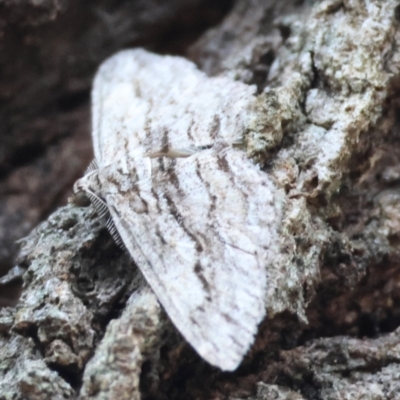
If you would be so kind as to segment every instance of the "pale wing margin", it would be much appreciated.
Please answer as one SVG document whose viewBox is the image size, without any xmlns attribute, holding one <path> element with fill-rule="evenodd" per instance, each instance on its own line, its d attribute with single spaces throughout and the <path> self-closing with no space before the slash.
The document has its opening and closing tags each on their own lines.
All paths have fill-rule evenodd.
<svg viewBox="0 0 400 400">
<path fill-rule="evenodd" d="M 170 159 L 162 158 L 152 160 L 152 181 L 142 179 L 128 187 L 133 178 L 126 174 L 110 180 L 105 172 L 99 176 L 105 184 L 103 195 L 108 204 L 111 215 L 124 243 L 173 322 L 186 339 L 202 357 L 210 363 L 224 370 L 234 370 L 238 365 L 254 340 L 258 325 L 265 315 L 265 297 L 268 265 L 272 263 L 277 250 L 277 239 L 281 214 L 274 201 L 275 187 L 266 174 L 260 171 L 241 151 L 230 148 L 222 151 L 206 150 L 184 159 Z M 112 170 L 137 171 L 137 176 L 146 175 L 139 171 L 145 163 L 131 159 L 132 164 Z"/>
</svg>

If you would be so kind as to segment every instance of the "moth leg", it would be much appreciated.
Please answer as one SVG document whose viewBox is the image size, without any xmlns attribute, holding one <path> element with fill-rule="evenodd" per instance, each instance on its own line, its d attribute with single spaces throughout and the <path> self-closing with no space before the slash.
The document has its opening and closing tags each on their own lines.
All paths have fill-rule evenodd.
<svg viewBox="0 0 400 400">
<path fill-rule="evenodd" d="M 113 239 L 117 246 L 124 250 L 125 250 L 125 247 L 121 238 L 120 234 L 119 234 L 111 217 L 109 217 L 107 221 L 106 226 Z"/>
</svg>

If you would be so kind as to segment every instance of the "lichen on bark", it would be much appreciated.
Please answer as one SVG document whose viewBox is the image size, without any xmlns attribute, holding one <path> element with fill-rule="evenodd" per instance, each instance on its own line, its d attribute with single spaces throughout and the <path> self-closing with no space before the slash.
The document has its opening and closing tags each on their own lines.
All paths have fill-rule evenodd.
<svg viewBox="0 0 400 400">
<path fill-rule="evenodd" d="M 290 399 L 395 399 L 399 397 L 399 324 L 400 320 L 399 265 L 399 214 L 400 150 L 397 90 L 399 86 L 399 4 L 395 1 L 334 0 L 298 3 L 283 1 L 237 0 L 220 24 L 207 31 L 186 52 L 208 75 L 223 74 L 257 87 L 259 94 L 258 115 L 245 137 L 248 155 L 261 164 L 285 194 L 285 211 L 282 229 L 282 251 L 269 282 L 267 301 L 268 317 L 260 326 L 256 343 L 237 372 L 226 375 L 204 364 L 183 341 L 168 321 L 129 257 L 115 246 L 104 227 L 91 210 L 68 206 L 54 213 L 25 239 L 19 258 L 19 266 L 26 268 L 23 293 L 18 306 L 0 309 L 0 327 L 3 355 L 0 366 L 0 398 L 116 398 L 171 398 Z"/>
</svg>

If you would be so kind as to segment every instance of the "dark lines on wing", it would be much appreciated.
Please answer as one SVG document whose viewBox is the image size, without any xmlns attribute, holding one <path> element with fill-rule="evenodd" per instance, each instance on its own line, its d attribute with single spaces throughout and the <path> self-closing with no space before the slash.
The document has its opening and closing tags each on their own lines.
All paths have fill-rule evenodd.
<svg viewBox="0 0 400 400">
<path fill-rule="evenodd" d="M 237 347 L 240 348 L 242 347 L 242 343 L 241 342 L 237 340 L 236 336 L 232 335 L 229 336 L 233 343 L 236 344 Z"/>
<path fill-rule="evenodd" d="M 160 171 L 165 172 L 164 158 L 163 157 L 159 157 L 158 156 L 157 161 Z"/>
<path fill-rule="evenodd" d="M 192 125 L 191 123 L 187 130 L 187 135 L 190 140 L 190 141 L 194 142 L 194 138 L 191 131 Z"/>
<path fill-rule="evenodd" d="M 212 215 L 216 208 L 216 196 L 211 194 L 210 186 L 209 182 L 202 177 L 198 158 L 196 158 L 196 165 L 195 172 L 199 179 L 205 186 L 210 197 L 211 201 L 211 205 L 209 210 L 208 211 L 208 218 L 210 219 Z"/>
<path fill-rule="evenodd" d="M 118 187 L 118 189 L 120 193 L 125 193 L 126 195 L 127 191 L 126 190 L 122 190 L 120 183 L 118 178 L 111 174 L 109 174 L 108 178 L 107 176 L 108 181 L 112 183 L 114 186 Z"/>
<path fill-rule="evenodd" d="M 175 171 L 176 163 L 176 159 L 171 159 L 167 170 L 169 180 L 177 190 L 178 191 L 180 190 L 180 186 L 179 179 Z"/>
<path fill-rule="evenodd" d="M 201 166 L 199 163 L 198 159 L 196 159 L 196 174 L 206 187 L 208 194 L 209 194 L 211 203 L 208 212 L 208 220 L 211 221 L 210 226 L 215 237 L 225 246 L 229 246 L 244 252 L 250 255 L 255 255 L 251 253 L 236 246 L 235 244 L 227 243 L 221 236 L 218 226 L 215 225 L 216 220 L 215 213 L 219 211 L 217 211 L 218 204 L 217 202 L 218 198 L 217 195 L 213 195 L 210 184 L 206 179 L 204 179 L 201 173 Z M 231 183 L 233 188 L 240 191 L 241 196 L 244 200 L 246 209 L 247 209 L 249 202 L 249 198 L 248 194 L 244 191 L 240 189 L 239 185 L 235 182 L 234 175 L 227 159 L 226 152 L 222 151 L 216 156 L 218 169 L 218 173 L 223 173 L 227 176 Z M 219 206 L 223 207 L 223 204 Z"/>
<path fill-rule="evenodd" d="M 208 294 L 206 298 L 209 301 L 211 301 L 211 295 L 210 297 L 211 288 L 209 283 L 205 277 L 203 268 L 200 262 L 201 261 L 197 261 L 194 268 L 194 271 L 196 275 L 202 284 L 204 289 Z"/>
<path fill-rule="evenodd" d="M 158 225 L 156 227 L 156 235 L 160 240 L 163 245 L 165 245 L 168 243 L 165 240 L 163 235 Z"/>
<path fill-rule="evenodd" d="M 191 316 L 190 318 L 189 316 L 191 324 L 195 326 L 200 326 L 199 322 L 193 317 Z"/>
<path fill-rule="evenodd" d="M 151 117 L 149 116 L 150 108 L 149 108 L 146 113 L 145 117 L 144 130 L 146 133 L 146 138 L 145 143 L 142 144 L 146 147 L 147 147 L 146 144 L 151 147 L 152 140 L 151 140 L 153 136 L 152 134 L 151 123 Z"/>
<path fill-rule="evenodd" d="M 235 321 L 229 314 L 222 312 L 221 313 L 221 314 L 226 321 L 230 323 L 235 323 Z"/>
<path fill-rule="evenodd" d="M 130 198 L 136 199 L 134 200 L 135 202 L 137 198 L 138 199 L 142 202 L 143 208 L 143 210 L 141 210 L 137 207 L 135 207 L 135 212 L 137 212 L 139 214 L 148 214 L 149 210 L 148 202 L 142 197 L 140 188 L 137 184 L 133 184 L 130 190 Z"/>
<path fill-rule="evenodd" d="M 160 206 L 160 199 L 157 193 L 154 188 L 155 187 L 151 187 L 151 193 L 154 198 L 157 199 L 156 204 L 155 202 L 157 210 L 157 214 L 161 214 L 162 212 L 162 210 Z"/>
<path fill-rule="evenodd" d="M 226 154 L 227 153 L 223 152 L 217 155 L 217 164 L 219 168 L 227 174 L 228 174 L 231 179 L 232 172 L 228 162 L 226 158 Z"/>
<path fill-rule="evenodd" d="M 210 135 L 212 139 L 215 139 L 219 132 L 221 123 L 218 115 L 215 115 L 210 128 Z"/>
<path fill-rule="evenodd" d="M 193 233 L 185 226 L 183 217 L 181 215 L 176 207 L 175 203 L 172 200 L 168 195 L 164 193 L 164 196 L 167 202 L 168 207 L 171 213 L 171 214 L 177 222 L 180 227 L 184 230 L 185 234 L 191 238 L 191 239 L 195 244 L 195 248 L 198 253 L 200 253 L 204 250 L 202 245 Z"/>
<path fill-rule="evenodd" d="M 123 147 L 125 151 L 126 156 L 127 155 L 129 151 L 129 141 L 126 137 L 122 137 L 124 138 L 119 140 L 123 140 Z M 120 132 L 117 132 L 117 137 L 121 137 L 120 134 Z M 126 130 L 130 129 L 128 128 L 130 127 L 126 126 Z M 122 124 L 122 121 L 121 122 Z"/>
<path fill-rule="evenodd" d="M 164 153 L 168 153 L 169 149 L 169 133 L 168 129 L 165 128 L 162 135 L 161 142 L 161 147 L 160 151 Z"/>
<path fill-rule="evenodd" d="M 200 160 L 196 159 L 196 168 L 195 170 L 196 174 L 200 180 L 205 186 L 210 198 L 211 202 L 211 204 L 207 213 L 208 222 L 209 221 L 214 221 L 215 217 L 213 215 L 217 207 L 217 196 L 212 194 L 211 189 L 210 183 L 205 179 L 202 177 L 199 161 Z M 214 223 L 211 223 L 210 226 L 216 238 L 222 243 L 223 243 L 222 239 L 219 232 Z"/>
<path fill-rule="evenodd" d="M 241 188 L 238 184 L 235 179 L 235 175 L 232 170 L 227 159 L 227 154 L 225 151 L 221 151 L 217 156 L 217 163 L 218 167 L 228 175 L 233 187 L 240 191 L 246 203 L 246 209 L 248 209 L 247 206 L 249 204 L 248 193 Z"/>
</svg>

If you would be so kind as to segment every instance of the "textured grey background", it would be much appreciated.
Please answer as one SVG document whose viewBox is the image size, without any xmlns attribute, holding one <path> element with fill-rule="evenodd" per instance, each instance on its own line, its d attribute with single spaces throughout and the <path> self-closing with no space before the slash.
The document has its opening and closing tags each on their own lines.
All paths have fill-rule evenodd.
<svg viewBox="0 0 400 400">
<path fill-rule="evenodd" d="M 0 399 L 96 398 L 195 399 L 395 399 L 399 398 L 399 313 L 400 151 L 398 107 L 400 5 L 395 1 L 277 1 L 237 0 L 230 10 L 227 4 L 206 1 L 122 2 L 37 2 L 0 0 L 1 51 L 0 56 L 0 164 L 1 180 L 0 217 L 1 263 L 4 273 L 13 265 L 19 265 L 0 280 L 3 304 L 10 304 L 17 294 L 16 283 L 24 270 L 24 288 L 19 305 L 0 310 Z M 64 207 L 53 214 L 24 240 L 17 262 L 15 242 L 66 199 L 73 182 L 91 158 L 89 131 L 89 88 L 96 66 L 106 57 L 121 48 L 140 45 L 158 51 L 187 55 L 209 74 L 224 74 L 257 86 L 263 94 L 260 111 L 270 125 L 264 136 L 247 138 L 249 155 L 262 163 L 287 194 L 282 233 L 283 252 L 277 263 L 280 267 L 270 279 L 275 283 L 267 309 L 270 316 L 261 324 L 256 343 L 238 371 L 225 375 L 205 364 L 176 333 L 127 255 L 114 245 L 104 227 L 89 208 Z"/>
</svg>

